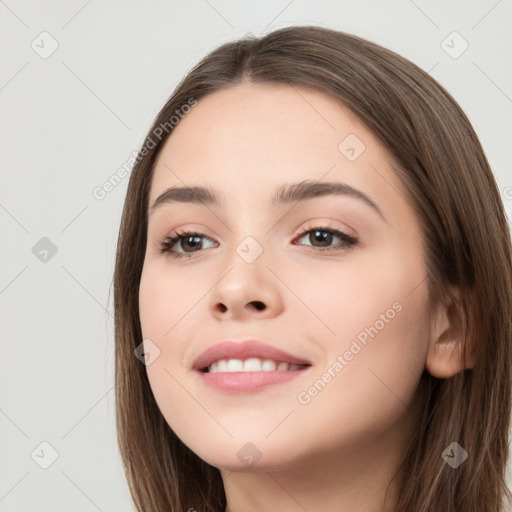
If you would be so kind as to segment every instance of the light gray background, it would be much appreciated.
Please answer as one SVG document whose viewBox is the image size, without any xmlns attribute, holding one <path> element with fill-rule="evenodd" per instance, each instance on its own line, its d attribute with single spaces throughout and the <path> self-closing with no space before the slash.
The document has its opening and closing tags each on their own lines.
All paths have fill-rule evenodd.
<svg viewBox="0 0 512 512">
<path fill-rule="evenodd" d="M 117 234 L 128 177 L 101 201 L 94 198 L 91 190 L 105 182 L 138 149 L 154 117 L 186 71 L 212 48 L 252 31 L 256 36 L 280 26 L 314 24 L 344 30 L 380 43 L 406 57 L 428 71 L 451 92 L 472 121 L 493 168 L 507 208 L 512 218 L 512 174 L 510 168 L 510 144 L 512 140 L 512 0 L 446 1 L 407 0 L 381 1 L 288 0 L 231 2 L 227 0 L 159 1 L 32 1 L 0 0 L 0 140 L 1 176 L 0 199 L 0 309 L 2 349 L 0 365 L 0 511 L 124 511 L 132 509 L 115 438 L 112 297 L 110 291 Z M 58 248 L 44 263 L 31 250 L 45 236 Z M 460 39 L 446 38 L 456 30 L 470 45 L 457 59 L 445 52 L 448 43 L 453 54 L 462 48 Z M 51 462 L 52 449 L 41 442 L 48 442 L 59 456 L 47 470 L 38 464 Z M 57 50 L 45 59 L 39 53 L 51 49 L 52 37 L 58 44 Z"/>
</svg>

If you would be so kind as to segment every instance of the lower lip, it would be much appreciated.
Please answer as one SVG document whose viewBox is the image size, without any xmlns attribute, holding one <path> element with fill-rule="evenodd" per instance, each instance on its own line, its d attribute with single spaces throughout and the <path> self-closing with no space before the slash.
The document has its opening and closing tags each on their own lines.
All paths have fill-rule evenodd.
<svg viewBox="0 0 512 512">
<path fill-rule="evenodd" d="M 308 366 L 300 370 L 284 371 L 264 371 L 242 372 L 199 372 L 200 376 L 205 384 L 218 390 L 230 392 L 247 392 L 256 391 L 264 387 L 289 381 L 304 374 L 311 367 Z"/>
</svg>

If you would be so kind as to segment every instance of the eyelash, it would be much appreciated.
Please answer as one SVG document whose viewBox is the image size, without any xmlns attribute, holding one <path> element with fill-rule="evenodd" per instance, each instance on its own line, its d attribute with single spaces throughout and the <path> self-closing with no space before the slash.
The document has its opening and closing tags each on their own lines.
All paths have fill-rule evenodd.
<svg viewBox="0 0 512 512">
<path fill-rule="evenodd" d="M 165 238 L 160 244 L 159 252 L 173 258 L 179 258 L 184 257 L 189 258 L 193 256 L 194 252 L 201 252 L 199 251 L 195 251 L 191 253 L 174 252 L 171 250 L 181 239 L 193 236 L 209 238 L 202 233 L 184 230 L 186 231 L 177 232 L 173 233 Z M 313 248 L 320 252 L 329 251 L 334 251 L 347 250 L 352 248 L 358 244 L 358 239 L 355 238 L 339 230 L 321 226 L 306 229 L 297 235 L 298 240 L 304 236 L 304 235 L 314 231 L 319 231 L 329 233 L 339 237 L 343 242 L 344 246 L 334 249 L 330 248 L 314 247 Z"/>
</svg>

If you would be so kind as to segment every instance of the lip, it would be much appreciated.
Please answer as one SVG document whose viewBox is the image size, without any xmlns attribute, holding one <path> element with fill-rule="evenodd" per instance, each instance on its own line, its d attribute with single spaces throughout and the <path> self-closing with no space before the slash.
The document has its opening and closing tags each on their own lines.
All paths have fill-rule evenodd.
<svg viewBox="0 0 512 512">
<path fill-rule="evenodd" d="M 271 359 L 277 362 L 285 362 L 290 364 L 307 365 L 311 365 L 310 361 L 295 356 L 276 347 L 257 340 L 234 341 L 230 340 L 226 340 L 207 349 L 200 354 L 193 363 L 193 370 L 201 371 L 208 367 L 214 362 L 223 359 L 239 359 L 244 360 L 253 357 L 264 359 Z M 276 371 L 272 372 L 243 372 L 243 374 L 253 373 L 257 374 L 266 373 L 272 374 L 289 373 L 297 373 L 293 371 Z M 233 372 L 234 375 L 242 374 L 242 372 Z"/>
<path fill-rule="evenodd" d="M 213 373 L 205 372 L 197 372 L 197 374 L 204 384 L 224 393 L 235 394 L 239 393 L 256 392 L 269 386 L 285 382 L 303 375 L 311 370 L 312 366 L 308 366 L 298 370 L 272 371 L 227 372 L 217 372 Z"/>
</svg>

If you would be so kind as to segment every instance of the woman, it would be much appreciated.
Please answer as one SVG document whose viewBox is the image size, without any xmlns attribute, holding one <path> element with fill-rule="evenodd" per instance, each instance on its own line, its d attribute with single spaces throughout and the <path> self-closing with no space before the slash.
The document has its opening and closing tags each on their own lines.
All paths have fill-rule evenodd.
<svg viewBox="0 0 512 512">
<path fill-rule="evenodd" d="M 140 152 L 129 182 L 119 237 L 114 282 L 115 293 L 117 413 L 119 443 L 132 495 L 139 511 L 327 511 L 503 512 L 509 495 L 504 478 L 507 461 L 511 405 L 512 267 L 510 232 L 495 180 L 473 128 L 455 100 L 429 75 L 399 55 L 356 36 L 317 27 L 287 27 L 264 36 L 227 43 L 209 54 L 184 78 L 156 118 Z"/>
</svg>

